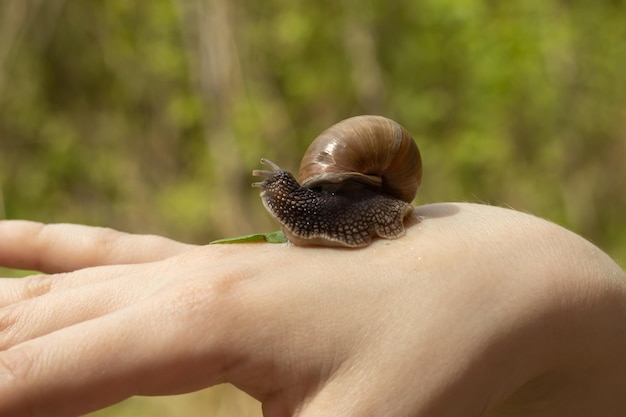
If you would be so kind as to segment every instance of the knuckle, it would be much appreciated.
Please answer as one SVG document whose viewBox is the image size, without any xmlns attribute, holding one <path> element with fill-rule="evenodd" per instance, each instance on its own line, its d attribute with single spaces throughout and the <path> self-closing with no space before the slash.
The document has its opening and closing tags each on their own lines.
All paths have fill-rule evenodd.
<svg viewBox="0 0 626 417">
<path fill-rule="evenodd" d="M 214 297 L 218 300 L 226 300 L 231 301 L 233 298 L 238 299 L 242 289 L 248 281 L 250 275 L 247 270 L 236 269 L 232 270 L 224 271 L 214 278 L 211 287 Z"/>
<path fill-rule="evenodd" d="M 42 274 L 35 274 L 21 279 L 23 284 L 21 293 L 20 295 L 23 300 L 35 298 L 46 294 L 52 291 L 53 287 L 54 281 L 50 275 Z M 61 278 L 60 277 L 65 274 L 56 274 L 55 279 Z"/>
<path fill-rule="evenodd" d="M 107 244 L 113 244 L 121 238 L 122 238 L 128 235 L 115 229 L 108 227 L 97 227 L 96 230 L 95 239 L 98 243 Z"/>
<path fill-rule="evenodd" d="M 0 349 L 5 349 L 18 343 L 23 337 L 25 331 L 33 317 L 32 303 L 28 301 L 44 295 L 52 291 L 54 286 L 54 279 L 48 275 L 40 274 L 19 279 L 19 286 L 15 290 L 15 298 L 16 302 L 5 306 L 0 309 Z"/>
<path fill-rule="evenodd" d="M 226 273 L 220 273 L 213 276 L 203 276 L 198 279 L 192 279 L 188 281 L 178 281 L 164 292 L 165 299 L 161 298 L 161 313 L 174 322 L 195 323 L 201 327 L 210 326 L 211 331 L 214 335 L 226 333 L 234 326 L 233 320 L 237 320 L 245 310 L 245 297 L 240 296 L 244 293 L 245 282 L 248 276 L 245 272 L 237 269 Z M 212 275 L 209 271 L 207 275 Z"/>
<path fill-rule="evenodd" d="M 13 384 L 19 385 L 20 384 L 27 379 L 32 370 L 33 365 L 33 361 L 31 357 L 27 352 L 27 349 L 21 348 L 11 349 L 5 351 L 0 354 L 0 375 L 2 375 L 1 379 L 5 381 L 9 381 Z"/>
<path fill-rule="evenodd" d="M 7 306 L 0 310 L 0 349 L 6 349 L 14 344 L 14 342 L 18 337 L 17 324 L 20 322 L 23 315 L 18 305 Z"/>
<path fill-rule="evenodd" d="M 95 231 L 93 238 L 93 246 L 97 249 L 97 253 L 106 255 L 112 252 L 112 250 L 118 246 L 120 240 L 125 234 L 114 229 L 106 227 L 97 227 Z"/>
<path fill-rule="evenodd" d="M 34 416 L 38 414 L 28 400 L 23 394 L 24 389 L 33 371 L 33 367 L 34 363 L 33 358 L 26 348 L 23 347 L 18 349 L 11 349 L 0 353 L 0 387 L 4 392 L 13 391 L 13 395 L 8 395 L 0 397 L 0 415 L 17 415 L 27 417 Z"/>
</svg>

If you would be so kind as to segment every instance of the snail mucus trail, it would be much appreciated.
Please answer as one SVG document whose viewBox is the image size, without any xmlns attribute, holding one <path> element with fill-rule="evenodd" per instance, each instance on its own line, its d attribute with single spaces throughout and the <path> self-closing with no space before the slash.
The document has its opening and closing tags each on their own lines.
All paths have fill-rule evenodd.
<svg viewBox="0 0 626 417">
<path fill-rule="evenodd" d="M 395 121 L 379 116 L 358 116 L 338 122 L 318 136 L 310 145 L 301 162 L 298 179 L 268 159 L 260 160 L 272 170 L 254 170 L 252 175 L 262 177 L 263 181 L 251 184 L 259 188 L 263 204 L 280 225 L 287 238 L 296 245 L 360 247 L 368 245 L 374 237 L 393 239 L 404 235 L 404 220 L 414 211 L 411 203 L 415 196 L 421 180 L 422 166 L 419 150 L 408 132 Z"/>
</svg>

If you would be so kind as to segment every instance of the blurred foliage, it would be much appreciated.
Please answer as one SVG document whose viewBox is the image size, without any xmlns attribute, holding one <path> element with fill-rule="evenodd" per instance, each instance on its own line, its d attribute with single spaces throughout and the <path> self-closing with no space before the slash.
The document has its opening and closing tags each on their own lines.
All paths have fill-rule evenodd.
<svg viewBox="0 0 626 417">
<path fill-rule="evenodd" d="M 257 401 L 228 385 L 220 385 L 213 388 L 182 395 L 166 397 L 135 397 L 118 404 L 99 411 L 88 414 L 89 417 L 211 417 L 261 417 L 261 406 Z"/>
<path fill-rule="evenodd" d="M 0 217 L 105 225 L 134 232 L 163 234 L 199 244 L 216 238 L 276 229 L 252 188 L 250 173 L 264 156 L 294 171 L 306 146 L 321 130 L 351 115 L 377 113 L 396 119 L 412 133 L 424 155 L 425 170 L 418 203 L 459 200 L 505 205 L 549 219 L 579 233 L 609 252 L 622 266 L 626 264 L 626 82 L 626 5 L 624 1 L 513 0 L 506 2 L 470 0 L 387 1 L 383 0 L 253 1 L 237 0 L 155 0 L 151 2 L 54 0 L 8 0 L 0 3 Z"/>
</svg>

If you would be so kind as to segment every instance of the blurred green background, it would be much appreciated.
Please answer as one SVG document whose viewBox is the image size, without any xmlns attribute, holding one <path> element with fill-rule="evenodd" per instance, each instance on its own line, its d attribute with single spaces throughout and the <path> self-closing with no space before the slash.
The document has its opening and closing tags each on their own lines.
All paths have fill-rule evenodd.
<svg viewBox="0 0 626 417">
<path fill-rule="evenodd" d="M 389 1 L 385 0 L 262 0 L 154 0 L 150 2 L 55 0 L 9 0 L 0 2 L 0 217 L 103 225 L 138 233 L 156 233 L 199 244 L 216 238 L 277 229 L 259 201 L 250 173 L 264 156 L 294 171 L 306 146 L 321 131 L 340 120 L 356 114 L 382 114 L 401 122 L 413 135 L 424 156 L 424 179 L 416 202 L 471 201 L 508 206 L 552 220 L 590 239 L 624 266 L 626 262 L 626 7 L 625 1 L 510 0 L 505 2 L 470 0 Z M 260 415 L 258 404 L 226 387 L 180 397 L 129 400 L 93 416 Z"/>
</svg>

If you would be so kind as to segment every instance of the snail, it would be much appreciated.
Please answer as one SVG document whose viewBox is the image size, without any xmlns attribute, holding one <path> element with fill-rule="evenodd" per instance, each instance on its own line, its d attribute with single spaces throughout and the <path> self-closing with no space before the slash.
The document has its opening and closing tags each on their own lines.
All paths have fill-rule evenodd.
<svg viewBox="0 0 626 417">
<path fill-rule="evenodd" d="M 252 174 L 265 179 L 252 185 L 261 189 L 260 193 L 264 206 L 279 223 L 285 235 L 293 244 L 306 246 L 311 245 L 357 247 L 367 246 L 374 237 L 393 239 L 402 236 L 405 230 L 404 221 L 413 211 L 411 203 L 415 196 L 421 180 L 422 168 L 420 153 L 414 141 L 406 129 L 396 122 L 381 116 L 356 116 L 337 123 L 320 134 L 311 144 L 302 159 L 297 181 L 292 174 L 265 158 L 260 160 L 272 170 L 254 170 Z"/>
</svg>

